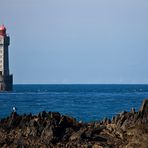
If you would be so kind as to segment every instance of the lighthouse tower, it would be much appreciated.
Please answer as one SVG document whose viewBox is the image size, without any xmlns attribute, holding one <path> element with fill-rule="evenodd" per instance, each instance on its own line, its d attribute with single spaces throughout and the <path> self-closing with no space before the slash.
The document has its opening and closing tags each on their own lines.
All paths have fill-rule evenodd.
<svg viewBox="0 0 148 148">
<path fill-rule="evenodd" d="M 0 25 L 0 91 L 10 91 L 12 90 L 13 82 L 13 76 L 9 74 L 9 60 L 8 47 L 10 43 L 10 39 L 8 35 L 6 33 L 6 29 L 4 25 Z"/>
</svg>

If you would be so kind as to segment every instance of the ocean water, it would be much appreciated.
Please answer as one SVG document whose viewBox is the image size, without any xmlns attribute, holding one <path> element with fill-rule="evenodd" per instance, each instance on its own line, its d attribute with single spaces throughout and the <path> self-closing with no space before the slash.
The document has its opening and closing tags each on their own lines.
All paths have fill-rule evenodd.
<svg viewBox="0 0 148 148">
<path fill-rule="evenodd" d="M 8 92 L 0 93 L 0 118 L 7 117 L 12 111 L 12 107 L 15 106 L 19 114 L 30 113 L 37 114 L 43 110 L 47 111 L 51 111 L 60 112 L 61 114 L 70 115 L 78 120 L 82 120 L 87 122 L 90 121 L 95 121 L 103 119 L 105 117 L 111 118 L 113 116 L 123 111 L 124 110 L 129 111 L 133 106 L 137 111 L 141 105 L 143 99 L 148 97 L 148 85 L 81 85 L 75 84 L 77 85 L 14 85 L 14 89 L 13 92 Z"/>
</svg>

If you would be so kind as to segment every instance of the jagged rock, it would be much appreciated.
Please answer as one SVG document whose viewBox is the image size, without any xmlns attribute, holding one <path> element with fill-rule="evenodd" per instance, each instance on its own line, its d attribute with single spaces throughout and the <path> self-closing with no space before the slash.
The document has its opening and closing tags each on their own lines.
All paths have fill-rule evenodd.
<svg viewBox="0 0 148 148">
<path fill-rule="evenodd" d="M 45 142 L 47 144 L 53 140 L 54 138 L 54 130 L 53 132 L 54 128 L 53 126 L 48 126 L 50 127 L 47 126 L 42 132 L 41 136 L 41 140 L 42 138 L 44 143 Z"/>
<path fill-rule="evenodd" d="M 89 123 L 79 122 L 75 119 L 71 117 L 63 115 L 57 112 L 48 112 L 43 111 L 37 115 L 33 115 L 31 114 L 27 115 L 25 114 L 21 116 L 14 112 L 9 117 L 0 120 L 0 147 L 4 148 L 5 147 L 38 147 L 61 148 L 78 148 L 76 147 L 83 148 L 127 148 L 132 147 L 137 148 L 141 147 L 142 148 L 148 148 L 148 141 L 147 143 L 148 135 L 148 100 L 144 100 L 142 105 L 139 111 L 137 112 L 133 109 L 129 112 L 123 112 L 117 115 L 111 120 L 106 118 L 102 121 L 94 122 Z"/>
<path fill-rule="evenodd" d="M 135 108 L 132 108 L 131 111 L 132 114 L 136 113 L 135 112 Z"/>
<path fill-rule="evenodd" d="M 82 133 L 83 135 L 86 130 L 87 129 L 85 129 L 81 129 L 77 132 L 73 133 L 71 137 L 68 139 L 71 141 L 80 141 L 82 137 Z"/>
<path fill-rule="evenodd" d="M 148 117 L 148 99 L 145 99 L 143 102 L 141 107 L 139 111 L 143 114 L 143 115 Z"/>
<path fill-rule="evenodd" d="M 66 127 L 70 127 L 75 126 L 79 123 L 76 121 L 76 119 L 66 116 L 63 115 L 60 120 L 59 122 L 59 126 Z"/>
</svg>

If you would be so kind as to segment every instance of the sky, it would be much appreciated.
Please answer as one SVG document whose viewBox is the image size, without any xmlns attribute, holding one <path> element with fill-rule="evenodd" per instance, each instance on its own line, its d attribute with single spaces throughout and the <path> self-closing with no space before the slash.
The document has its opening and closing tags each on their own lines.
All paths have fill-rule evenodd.
<svg viewBox="0 0 148 148">
<path fill-rule="evenodd" d="M 0 0 L 0 24 L 4 24 L 7 28 L 7 32 L 10 36 L 11 42 L 9 49 L 10 70 L 14 77 L 14 84 L 21 84 L 90 84 L 148 84 L 148 64 L 147 60 L 148 54 L 148 0 Z"/>
</svg>

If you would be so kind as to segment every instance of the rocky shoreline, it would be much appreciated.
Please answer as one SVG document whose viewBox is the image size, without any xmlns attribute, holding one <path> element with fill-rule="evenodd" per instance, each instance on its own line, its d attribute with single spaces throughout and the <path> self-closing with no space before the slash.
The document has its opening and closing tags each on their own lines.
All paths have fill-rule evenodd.
<svg viewBox="0 0 148 148">
<path fill-rule="evenodd" d="M 125 111 L 119 114 L 112 118 L 112 120 L 106 118 L 102 121 L 86 123 L 81 122 L 71 117 L 63 115 L 57 112 L 47 112 L 43 111 L 37 115 L 28 114 L 30 115 L 19 115 L 14 111 L 9 117 L 0 120 L 0 148 L 20 148 L 18 147 L 26 148 L 30 147 L 39 148 L 148 148 L 148 100 L 144 100 L 141 107 L 137 112 L 133 109 L 129 112 Z"/>
</svg>

